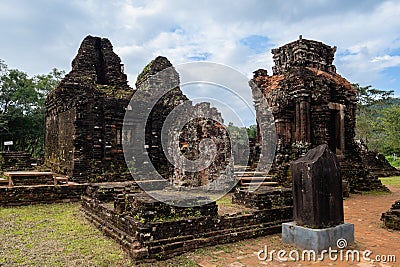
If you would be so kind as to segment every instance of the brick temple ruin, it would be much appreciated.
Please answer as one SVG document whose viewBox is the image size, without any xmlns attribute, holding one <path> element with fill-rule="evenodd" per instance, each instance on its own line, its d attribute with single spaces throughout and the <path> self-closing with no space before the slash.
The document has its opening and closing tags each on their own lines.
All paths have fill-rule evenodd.
<svg viewBox="0 0 400 267">
<path fill-rule="evenodd" d="M 135 166 L 134 176 L 139 179 L 134 182 L 90 184 L 82 198 L 82 205 L 85 217 L 106 234 L 115 239 L 132 258 L 139 261 L 169 258 L 196 248 L 280 232 L 282 222 L 290 221 L 292 217 L 292 197 L 291 190 L 282 188 L 272 188 L 243 202 L 236 200 L 236 211 L 228 213 L 221 211 L 215 200 L 210 201 L 209 196 L 189 195 L 183 199 L 177 198 L 175 192 L 170 193 L 175 197 L 174 206 L 168 205 L 153 196 L 158 195 L 162 197 L 169 193 L 170 188 L 187 188 L 211 185 L 217 180 L 222 181 L 223 186 L 232 182 L 233 163 L 228 133 L 224 126 L 221 114 L 207 103 L 192 104 L 179 88 L 179 76 L 167 58 L 159 56 L 150 62 L 138 76 L 134 96 L 135 101 L 127 104 L 126 114 L 122 131 L 122 141 L 127 160 Z M 171 128 L 167 135 L 178 138 L 171 138 L 168 148 L 174 146 L 179 148 L 179 153 L 192 160 L 198 159 L 202 149 L 211 154 L 210 147 L 200 147 L 202 140 L 209 139 L 214 143 L 216 156 L 208 167 L 194 172 L 183 170 L 184 161 L 172 152 L 178 165 L 174 166 L 167 161 L 161 138 L 163 124 L 170 112 L 179 108 L 183 111 L 176 120 L 182 121 L 181 130 Z M 160 186 L 150 187 L 151 191 L 143 192 L 141 182 L 152 183 L 157 181 L 151 180 L 154 174 L 147 169 L 150 163 L 169 183 Z M 155 102 L 144 124 L 141 120 L 147 109 L 147 102 Z M 144 143 L 137 138 L 145 128 Z M 190 207 L 180 206 L 179 201 L 192 203 Z M 167 89 L 167 93 L 163 94 L 163 89 Z M 141 181 L 142 175 L 147 180 Z"/>
<path fill-rule="evenodd" d="M 70 176 L 70 180 L 76 182 L 84 182 L 130 180 L 132 179 L 127 169 L 122 149 L 122 126 L 126 107 L 134 92 L 127 82 L 127 77 L 123 72 L 123 66 L 120 59 L 113 51 L 112 45 L 108 39 L 89 36 L 83 40 L 76 56 L 72 62 L 72 69 L 52 92 L 47 96 L 46 104 L 45 165 L 49 166 L 54 172 Z"/>
<path fill-rule="evenodd" d="M 69 176 L 72 182 L 104 182 L 133 180 L 125 161 L 123 146 L 131 144 L 132 150 L 136 150 L 135 167 L 145 173 L 143 166 L 147 165 L 145 154 L 149 157 L 153 166 L 170 183 L 179 186 L 199 186 L 213 181 L 227 165 L 232 164 L 227 132 L 220 122 L 223 122 L 221 115 L 217 110 L 206 103 L 195 104 L 187 103 L 187 114 L 194 114 L 200 118 L 197 122 L 186 125 L 179 139 L 179 144 L 189 158 L 195 158 L 199 153 L 199 144 L 203 138 L 211 138 L 218 144 L 217 161 L 200 173 L 184 173 L 170 164 L 164 153 L 161 143 L 161 132 L 164 121 L 170 112 L 189 100 L 179 88 L 179 76 L 166 57 L 157 57 L 148 64 L 137 78 L 135 91 L 129 86 L 119 57 L 114 53 L 110 41 L 104 38 L 88 36 L 84 39 L 72 64 L 72 70 L 49 95 L 46 102 L 46 122 L 45 163 L 52 171 Z M 130 128 L 123 132 L 124 115 L 132 110 L 128 103 L 137 90 L 148 94 L 142 101 L 151 101 L 153 96 L 157 95 L 156 91 L 160 84 L 168 84 L 172 89 L 160 98 L 153 108 L 146 122 L 145 144 L 137 144 L 135 138 L 140 130 L 138 121 L 129 121 Z M 167 73 L 169 77 L 157 77 L 157 73 Z M 197 139 L 193 144 L 188 139 Z M 135 106 L 134 111 L 141 110 Z"/>
<path fill-rule="evenodd" d="M 391 165 L 385 157 L 385 156 L 377 151 L 373 151 L 369 150 L 366 144 L 360 140 L 358 143 L 361 153 L 362 160 L 364 164 L 369 171 L 375 175 L 379 177 L 400 176 L 400 170 L 399 170 Z"/>
<path fill-rule="evenodd" d="M 275 159 L 270 173 L 274 174 L 275 178 L 284 185 L 291 185 L 289 163 L 303 155 L 310 149 L 325 143 L 339 157 L 342 177 L 349 182 L 352 190 L 368 191 L 374 189 L 386 189 L 376 177 L 370 174 L 363 164 L 358 146 L 355 142 L 356 107 L 357 93 L 352 84 L 337 73 L 333 62 L 336 48 L 316 41 L 303 39 L 301 35 L 298 40 L 272 50 L 274 63 L 273 70 L 273 75 L 268 75 L 267 70 L 261 69 L 254 72 L 254 76 L 251 81 L 257 86 L 261 89 L 271 108 L 275 121 L 277 137 L 277 147 Z M 253 93 L 255 104 L 261 101 Z M 255 106 L 257 114 L 263 112 Z"/>
</svg>

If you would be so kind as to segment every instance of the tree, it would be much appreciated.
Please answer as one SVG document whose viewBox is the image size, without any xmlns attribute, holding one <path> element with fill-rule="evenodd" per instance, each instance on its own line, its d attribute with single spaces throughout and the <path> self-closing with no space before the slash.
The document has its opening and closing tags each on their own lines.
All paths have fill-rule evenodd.
<svg viewBox="0 0 400 267">
<path fill-rule="evenodd" d="M 400 154 L 400 106 L 392 106 L 394 107 L 387 108 L 381 111 L 381 123 L 382 131 L 384 135 L 382 142 L 384 146 L 384 151 L 386 155 L 390 155 L 393 153 Z"/>
<path fill-rule="evenodd" d="M 363 87 L 358 84 L 352 84 L 358 93 L 357 106 L 356 129 L 356 138 L 364 141 L 370 149 L 383 152 L 383 143 L 382 141 L 384 134 L 380 125 L 380 118 L 381 114 L 380 111 L 387 107 L 391 107 L 393 103 L 393 90 L 387 91 L 376 89 L 371 86 L 367 86 Z"/>
<path fill-rule="evenodd" d="M 250 125 L 250 126 L 245 129 L 247 129 L 247 133 L 249 138 L 256 138 L 257 136 L 257 125 Z"/>
<path fill-rule="evenodd" d="M 31 78 L 25 73 L 16 69 L 8 69 L 4 61 L 0 60 L 0 140 L 2 146 L 4 141 L 12 140 L 14 143 L 14 149 L 27 151 L 31 153 L 35 156 L 41 156 L 43 151 L 45 128 L 45 124 L 44 120 L 45 114 L 45 99 L 48 94 L 57 84 L 63 76 L 65 72 L 54 69 L 48 74 L 44 75 L 38 75 Z"/>
</svg>

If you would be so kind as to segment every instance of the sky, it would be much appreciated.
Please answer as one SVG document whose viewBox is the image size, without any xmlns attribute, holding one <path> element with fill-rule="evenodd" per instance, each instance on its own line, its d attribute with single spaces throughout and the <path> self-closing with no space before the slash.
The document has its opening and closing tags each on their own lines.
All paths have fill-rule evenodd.
<svg viewBox="0 0 400 267">
<path fill-rule="evenodd" d="M 272 74 L 272 49 L 298 39 L 301 34 L 303 38 L 321 41 L 329 45 L 337 47 L 334 63 L 338 73 L 353 83 L 358 83 L 363 86 L 370 85 L 381 90 L 395 90 L 395 95 L 400 97 L 400 1 L 356 0 L 352 1 L 344 0 L 239 0 L 235 1 L 215 0 L 194 1 L 174 0 L 139 1 L 119 0 L 110 1 L 92 0 L 34 0 L 0 0 L 0 58 L 11 68 L 16 68 L 32 75 L 47 73 L 55 67 L 70 72 L 72 60 L 75 56 L 83 38 L 88 35 L 107 37 L 112 43 L 115 51 L 121 58 L 131 86 L 133 87 L 137 76 L 146 64 L 160 54 L 165 56 L 175 65 L 195 61 L 207 61 L 227 65 L 251 79 L 252 72 L 260 68 L 266 69 Z"/>
</svg>

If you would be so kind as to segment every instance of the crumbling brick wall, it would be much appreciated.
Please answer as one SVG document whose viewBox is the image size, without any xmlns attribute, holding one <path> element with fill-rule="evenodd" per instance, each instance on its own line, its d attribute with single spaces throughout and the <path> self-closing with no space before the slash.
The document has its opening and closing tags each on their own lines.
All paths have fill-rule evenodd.
<svg viewBox="0 0 400 267">
<path fill-rule="evenodd" d="M 399 200 L 395 202 L 389 210 L 381 215 L 381 220 L 387 228 L 390 228 L 396 230 L 400 230 L 400 200 Z"/>
<path fill-rule="evenodd" d="M 178 154 L 173 155 L 177 164 L 174 170 L 173 181 L 175 186 L 182 186 L 195 187 L 207 185 L 211 189 L 225 188 L 233 186 L 232 171 L 233 173 L 233 162 L 231 152 L 231 145 L 229 136 L 227 130 L 223 124 L 223 118 L 216 108 L 210 107 L 210 103 L 200 103 L 192 106 L 190 102 L 181 119 L 187 122 L 180 132 L 170 132 L 170 137 L 179 136 L 175 143 L 171 143 L 170 146 L 179 146 L 180 150 Z M 199 160 L 202 156 L 202 162 L 198 167 L 197 171 L 184 170 L 185 158 L 194 161 Z M 202 144 L 205 139 L 209 140 L 209 144 L 206 143 Z M 190 120 L 191 116 L 197 119 Z"/>
<path fill-rule="evenodd" d="M 174 186 L 186 186 L 191 187 L 204 185 L 215 180 L 220 176 L 221 172 L 227 165 L 232 164 L 229 138 L 220 113 L 208 103 L 192 104 L 179 88 L 179 75 L 166 57 L 158 56 L 147 65 L 139 75 L 136 82 L 137 92 L 134 97 L 135 101 L 132 115 L 128 115 L 126 121 L 131 128 L 127 127 L 126 131 L 131 131 L 133 135 L 138 135 L 139 128 L 134 126 L 141 122 L 135 122 L 135 118 L 146 119 L 145 132 L 145 150 L 141 147 L 140 143 L 132 143 L 131 147 L 136 167 L 143 172 L 147 172 L 146 167 L 147 155 L 155 169 Z M 205 166 L 202 170 L 191 172 L 183 171 L 178 157 L 185 154 L 191 161 L 200 155 L 199 143 L 206 138 L 211 139 L 216 145 L 216 156 L 210 166 Z M 183 112 L 171 123 L 183 123 L 183 128 L 176 131 L 170 129 L 169 136 L 170 143 L 162 145 L 162 130 L 165 125 L 167 118 L 176 107 L 183 108 Z M 175 159 L 175 166 L 168 160 L 164 150 L 170 151 L 171 146 L 182 150 L 170 155 Z M 155 102 L 149 115 L 135 113 L 141 113 L 144 109 L 139 106 Z M 232 178 L 232 172 L 230 172 L 226 179 Z"/>
<path fill-rule="evenodd" d="M 33 166 L 31 165 L 32 161 L 31 154 L 21 151 L 4 151 L 0 152 L 0 169 L 3 171 L 15 171 L 28 170 L 33 169 Z"/>
</svg>

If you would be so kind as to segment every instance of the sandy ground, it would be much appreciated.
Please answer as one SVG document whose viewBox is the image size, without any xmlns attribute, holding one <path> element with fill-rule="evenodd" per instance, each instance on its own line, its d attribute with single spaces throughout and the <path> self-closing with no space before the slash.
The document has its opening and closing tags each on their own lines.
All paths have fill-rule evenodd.
<svg viewBox="0 0 400 267">
<path fill-rule="evenodd" d="M 273 261 L 268 260 L 260 260 L 257 255 L 257 252 L 264 249 L 267 244 L 269 251 L 272 249 L 278 250 L 283 249 L 289 252 L 295 248 L 282 243 L 280 240 L 280 235 L 268 236 L 250 240 L 246 240 L 233 244 L 208 248 L 204 249 L 204 255 L 200 252 L 187 256 L 195 261 L 200 266 L 208 267 L 215 266 L 323 266 L 361 266 L 359 267 L 378 266 L 382 267 L 391 266 L 400 266 L 400 231 L 394 231 L 386 229 L 380 219 L 382 213 L 387 211 L 396 200 L 400 200 L 400 188 L 393 187 L 389 187 L 393 194 L 378 195 L 374 194 L 360 195 L 354 194 L 349 198 L 344 201 L 345 221 L 355 224 L 355 244 L 348 247 L 351 250 L 358 250 L 361 254 L 360 261 L 346 261 L 344 256 L 344 261 L 336 260 L 330 260 L 328 256 L 322 261 L 279 261 L 276 256 Z M 376 256 L 383 258 L 393 254 L 396 258 L 396 262 L 381 262 Z M 362 259 L 362 253 L 367 250 L 373 251 L 369 257 L 370 261 Z M 339 258 L 341 254 L 337 254 Z"/>
</svg>

